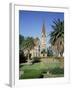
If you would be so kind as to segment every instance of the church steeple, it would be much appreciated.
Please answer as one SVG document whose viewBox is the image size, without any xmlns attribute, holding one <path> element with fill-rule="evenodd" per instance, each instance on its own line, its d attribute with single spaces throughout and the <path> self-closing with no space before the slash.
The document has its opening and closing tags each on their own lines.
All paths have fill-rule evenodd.
<svg viewBox="0 0 72 90">
<path fill-rule="evenodd" d="M 45 49 L 46 49 L 46 32 L 45 28 L 45 24 L 44 22 L 42 26 L 41 39 L 41 46 L 42 50 Z"/>
<path fill-rule="evenodd" d="M 46 35 L 45 28 L 45 24 L 43 23 L 42 29 L 42 33 L 45 37 Z"/>
</svg>

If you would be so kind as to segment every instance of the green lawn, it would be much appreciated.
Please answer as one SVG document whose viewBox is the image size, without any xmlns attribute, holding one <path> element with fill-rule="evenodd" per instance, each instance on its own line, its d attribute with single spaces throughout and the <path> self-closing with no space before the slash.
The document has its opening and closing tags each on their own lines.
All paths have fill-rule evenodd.
<svg viewBox="0 0 72 90">
<path fill-rule="evenodd" d="M 20 64 L 19 68 L 20 66 L 20 72 L 22 72 L 22 75 L 21 73 L 19 78 L 22 79 L 26 79 L 39 78 L 43 78 L 45 73 L 46 76 L 46 77 L 50 77 L 57 76 L 58 77 L 59 76 L 63 76 L 64 70 L 63 72 L 63 67 L 61 70 L 60 68 L 61 62 L 53 62 L 53 61 L 49 63 L 49 62 L 48 60 L 48 64 L 47 62 L 43 62 L 42 60 L 42 62 L 31 64 L 30 65 L 26 64 Z M 49 70 L 50 71 L 50 75 L 48 75 L 46 74 Z M 49 60 L 49 58 L 47 59 Z"/>
</svg>

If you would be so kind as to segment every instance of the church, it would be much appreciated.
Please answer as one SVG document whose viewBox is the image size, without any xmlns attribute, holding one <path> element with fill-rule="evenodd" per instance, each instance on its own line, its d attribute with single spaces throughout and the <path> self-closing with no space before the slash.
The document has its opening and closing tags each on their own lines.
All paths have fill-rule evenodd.
<svg viewBox="0 0 72 90">
<path fill-rule="evenodd" d="M 47 55 L 47 54 L 46 50 L 47 52 L 46 47 L 46 33 L 45 24 L 43 23 L 41 31 L 41 38 L 40 40 L 37 36 L 34 40 L 34 44 L 35 44 L 34 48 L 30 51 L 31 57 L 46 57 Z"/>
</svg>

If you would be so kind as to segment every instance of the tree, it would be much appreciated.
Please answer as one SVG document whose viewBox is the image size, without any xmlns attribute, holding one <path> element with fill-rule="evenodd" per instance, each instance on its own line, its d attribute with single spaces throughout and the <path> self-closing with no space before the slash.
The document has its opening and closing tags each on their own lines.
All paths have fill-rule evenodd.
<svg viewBox="0 0 72 90">
<path fill-rule="evenodd" d="M 20 33 L 19 37 L 19 41 L 20 51 L 22 49 L 22 45 L 24 41 L 24 35 L 23 37 Z"/>
<path fill-rule="evenodd" d="M 24 39 L 23 45 L 23 49 L 26 50 L 27 50 L 28 54 L 28 63 L 29 61 L 30 50 L 34 48 L 34 39 L 32 37 L 28 37 Z"/>
<path fill-rule="evenodd" d="M 25 56 L 23 50 L 19 50 L 19 63 L 23 63 L 27 62 L 27 56 Z"/>
<path fill-rule="evenodd" d="M 53 56 L 53 54 L 52 47 L 50 45 L 47 49 L 47 56 Z"/>
<path fill-rule="evenodd" d="M 52 26 L 53 30 L 50 34 L 50 41 L 51 45 L 55 47 L 55 48 L 58 52 L 58 55 L 62 56 L 64 51 L 64 21 L 62 21 L 59 19 L 54 21 L 53 20 L 53 25 Z"/>
</svg>

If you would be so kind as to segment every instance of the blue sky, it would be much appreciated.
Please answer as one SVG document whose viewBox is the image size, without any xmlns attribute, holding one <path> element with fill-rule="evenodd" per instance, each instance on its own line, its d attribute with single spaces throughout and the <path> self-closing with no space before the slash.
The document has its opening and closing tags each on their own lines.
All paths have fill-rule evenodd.
<svg viewBox="0 0 72 90">
<path fill-rule="evenodd" d="M 19 33 L 25 37 L 30 36 L 35 37 L 33 38 L 37 37 L 41 38 L 41 32 L 43 23 L 45 23 L 46 35 L 48 35 L 52 30 L 51 24 L 52 26 L 53 24 L 54 19 L 57 20 L 57 19 L 64 20 L 64 13 L 62 12 L 51 12 L 37 11 L 28 11 L 20 10 L 19 13 Z M 50 37 L 46 37 L 48 38 L 48 42 Z"/>
</svg>

